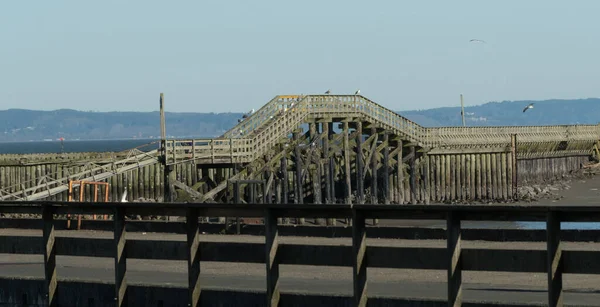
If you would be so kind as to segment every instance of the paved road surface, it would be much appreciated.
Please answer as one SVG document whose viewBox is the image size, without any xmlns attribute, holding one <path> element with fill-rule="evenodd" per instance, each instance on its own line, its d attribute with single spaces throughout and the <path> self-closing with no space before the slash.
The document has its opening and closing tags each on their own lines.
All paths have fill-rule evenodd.
<svg viewBox="0 0 600 307">
<path fill-rule="evenodd" d="M 464 272 L 464 300 L 469 301 L 520 302 L 530 303 L 546 302 L 546 273 L 536 273 Z M 368 290 L 371 295 L 410 298 L 446 299 L 446 272 L 429 270 L 369 269 L 369 286 Z M 285 291 L 350 295 L 352 290 L 352 268 L 342 268 L 301 266 L 281 265 L 281 290 Z M 223 288 L 253 290 L 264 290 L 265 281 L 264 264 L 202 262 L 202 285 L 209 288 Z M 187 286 L 187 265 L 184 261 L 140 260 L 128 260 L 128 279 L 130 283 Z M 108 258 L 100 258 L 57 256 L 58 277 L 79 280 L 88 280 L 114 281 L 113 260 Z M 600 276 L 588 275 L 566 275 L 564 280 L 565 288 L 565 303 L 587 306 L 598 306 L 600 301 Z M 26 276 L 43 278 L 43 259 L 41 255 L 14 255 L 0 254 L 0 276 Z M 369 239 L 369 245 L 437 247 L 445 247 L 445 241 L 432 240 L 422 241 L 377 239 Z M 281 237 L 283 243 L 350 245 L 350 239 Z M 251 236 L 238 236 L 204 235 L 201 240 L 205 241 L 264 242 L 264 238 Z M 128 233 L 128 238 L 160 240 L 185 240 L 185 235 Z M 110 238 L 113 234 L 106 232 L 78 231 L 61 231 L 56 235 L 63 236 Z M 507 243 L 483 242 L 464 242 L 464 248 L 503 248 Z M 574 243 L 565 243 L 564 249 L 600 250 L 600 244 Z M 512 249 L 545 249 L 545 243 L 521 243 L 510 243 Z M 41 231 L 1 229 L 0 235 L 41 235 Z"/>
</svg>

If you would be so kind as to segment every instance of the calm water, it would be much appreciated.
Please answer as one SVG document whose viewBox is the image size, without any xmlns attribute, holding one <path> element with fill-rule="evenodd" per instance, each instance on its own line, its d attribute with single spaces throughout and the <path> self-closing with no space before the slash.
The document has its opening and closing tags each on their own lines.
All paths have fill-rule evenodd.
<svg viewBox="0 0 600 307">
<path fill-rule="evenodd" d="M 129 139 L 125 140 L 109 140 L 77 141 L 64 141 L 62 150 L 65 152 L 118 152 L 134 148 L 157 141 L 156 139 Z M 0 154 L 20 154 L 43 153 L 61 153 L 61 141 L 39 141 L 37 142 L 10 142 L 0 143 Z M 526 222 L 504 223 L 473 223 L 466 222 L 463 227 L 468 228 L 512 228 L 514 227 L 524 229 L 545 229 L 545 223 L 541 222 Z M 592 229 L 596 230 L 600 229 L 600 223 L 577 223 L 565 222 L 561 224 L 561 229 L 584 229 L 588 230 Z M 158 148 L 159 144 L 155 143 L 138 149 L 146 151 Z M 443 228 L 446 225 L 438 225 Z"/>
<path fill-rule="evenodd" d="M 128 139 L 124 140 L 83 140 L 79 141 L 73 140 L 63 142 L 63 148 L 64 152 L 117 152 L 135 148 L 142 145 L 157 141 L 156 139 Z M 61 153 L 61 142 L 56 140 L 52 141 L 12 142 L 4 142 L 0 143 L 0 154 L 21 154 L 44 153 Z M 153 144 L 139 149 L 145 151 L 147 151 L 158 148 L 159 144 Z"/>
<path fill-rule="evenodd" d="M 561 222 L 561 229 L 567 229 L 571 230 L 575 229 L 584 230 L 600 230 L 600 223 L 588 222 Z M 523 229 L 546 229 L 546 224 L 543 222 L 516 222 L 516 227 Z"/>
</svg>

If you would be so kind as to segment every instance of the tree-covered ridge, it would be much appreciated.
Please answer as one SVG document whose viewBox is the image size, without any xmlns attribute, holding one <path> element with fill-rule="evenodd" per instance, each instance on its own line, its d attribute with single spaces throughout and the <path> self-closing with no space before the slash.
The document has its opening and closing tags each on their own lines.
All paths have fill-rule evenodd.
<svg viewBox="0 0 600 307">
<path fill-rule="evenodd" d="M 160 133 L 158 112 L 89 112 L 64 109 L 52 111 L 38 111 L 18 109 L 0 110 L 0 141 L 23 141 L 65 138 L 66 139 L 111 139 L 158 138 Z M 600 98 L 573 100 L 515 101 L 492 102 L 477 106 L 465 107 L 466 126 L 554 125 L 563 124 L 597 124 L 600 120 Z M 220 135 L 235 125 L 243 113 L 176 113 L 166 112 L 167 132 L 170 137 L 214 137 Z M 461 126 L 460 106 L 424 110 L 402 111 L 400 114 L 424 126 L 434 127 L 443 126 Z M 523 108 L 530 103 L 535 103 L 534 108 L 523 112 Z"/>
<path fill-rule="evenodd" d="M 597 124 L 600 120 L 600 98 L 590 98 L 589 99 L 569 100 L 520 101 L 514 101 L 492 102 L 481 105 L 465 107 L 465 118 L 467 126 L 504 126 L 527 125 L 552 125 Z M 441 126 L 462 126 L 460 106 L 451 107 L 399 112 L 404 116 L 422 125 L 434 127 Z M 524 107 L 534 102 L 534 108 L 523 112 Z"/>
</svg>

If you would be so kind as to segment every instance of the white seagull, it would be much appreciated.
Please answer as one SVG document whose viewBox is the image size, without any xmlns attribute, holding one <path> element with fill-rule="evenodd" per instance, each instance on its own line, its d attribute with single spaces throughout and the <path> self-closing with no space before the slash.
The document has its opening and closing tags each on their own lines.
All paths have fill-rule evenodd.
<svg viewBox="0 0 600 307">
<path fill-rule="evenodd" d="M 128 202 L 127 197 L 127 190 L 125 190 L 121 198 L 121 202 L 123 203 L 124 202 Z"/>
<path fill-rule="evenodd" d="M 359 95 L 360 93 L 360 89 L 358 89 L 355 93 L 355 95 Z"/>
<path fill-rule="evenodd" d="M 472 39 L 468 42 L 480 42 L 485 44 L 487 43 L 483 40 L 477 39 Z"/>
<path fill-rule="evenodd" d="M 535 108 L 534 107 L 534 103 L 531 103 L 523 109 L 523 112 L 525 112 L 529 109 Z"/>
</svg>

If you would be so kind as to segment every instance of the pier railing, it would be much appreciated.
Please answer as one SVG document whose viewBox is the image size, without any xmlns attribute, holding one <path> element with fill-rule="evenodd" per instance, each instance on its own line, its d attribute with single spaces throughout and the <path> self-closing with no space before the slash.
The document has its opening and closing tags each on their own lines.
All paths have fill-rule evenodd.
<svg viewBox="0 0 600 307">
<path fill-rule="evenodd" d="M 462 302 L 462 271 L 531 272 L 548 272 L 548 306 L 562 306 L 562 274 L 600 274 L 599 251 L 565 250 L 561 249 L 560 222 L 600 222 L 600 207 L 493 206 L 454 206 L 438 205 L 424 206 L 416 205 L 400 206 L 378 205 L 275 205 L 258 204 L 238 205 L 173 203 L 97 203 L 53 202 L 2 202 L 0 206 L 0 213 L 18 213 L 41 214 L 43 221 L 43 238 L 0 236 L 0 253 L 29 254 L 43 254 L 48 305 L 55 306 L 57 284 L 56 255 L 111 257 L 115 258 L 115 303 L 120 306 L 127 300 L 126 259 L 188 260 L 189 290 L 189 306 L 199 306 L 201 286 L 200 280 L 201 261 L 266 263 L 266 302 L 268 306 L 277 306 L 280 297 L 279 280 L 279 265 L 286 264 L 324 266 L 353 266 L 353 306 L 366 306 L 368 298 L 367 285 L 367 267 L 386 268 L 447 270 L 448 294 L 447 298 L 449 306 L 460 306 Z M 466 220 L 487 221 L 546 221 L 547 250 L 481 249 L 465 249 L 461 247 L 461 222 Z M 447 248 L 417 248 L 370 246 L 367 241 L 365 220 L 370 218 L 387 219 L 417 219 L 446 220 L 446 234 Z M 352 246 L 279 244 L 279 217 L 352 218 Z M 199 216 L 244 216 L 264 219 L 265 244 L 241 243 L 200 242 Z M 186 217 L 187 242 L 136 240 L 126 240 L 125 215 L 166 215 Z M 67 214 L 113 214 L 114 239 L 57 238 L 54 229 L 54 215 Z M 162 244 L 168 244 L 169 248 L 154 248 Z"/>
<path fill-rule="evenodd" d="M 250 162 L 264 154 L 309 118 L 335 118 L 340 119 L 357 118 L 377 124 L 379 128 L 388 130 L 406 140 L 424 147 L 502 147 L 510 144 L 512 135 L 517 135 L 520 143 L 530 151 L 552 152 L 555 148 L 571 151 L 577 154 L 581 152 L 591 152 L 594 143 L 600 139 L 600 125 L 513 126 L 483 127 L 442 127 L 426 128 L 380 105 L 361 95 L 279 95 L 218 138 L 210 140 L 172 140 L 167 151 L 167 164 L 175 164 L 197 159 L 204 163 L 243 163 Z M 546 146 L 536 146 L 542 143 L 553 143 Z M 566 141 L 569 144 L 559 144 Z"/>
</svg>

